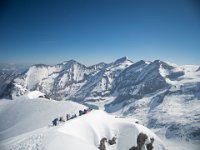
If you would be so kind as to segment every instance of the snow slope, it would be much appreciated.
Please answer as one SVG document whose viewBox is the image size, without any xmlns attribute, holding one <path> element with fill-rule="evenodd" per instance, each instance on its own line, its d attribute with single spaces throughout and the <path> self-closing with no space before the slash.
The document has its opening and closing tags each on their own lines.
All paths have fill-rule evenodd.
<svg viewBox="0 0 200 150">
<path fill-rule="evenodd" d="M 117 144 L 111 146 L 107 144 L 107 149 L 120 150 L 126 150 L 130 148 L 134 145 L 137 146 L 136 142 L 137 136 L 140 132 L 144 132 L 145 133 L 150 137 L 154 137 L 155 139 L 155 149 L 164 149 L 164 147 L 158 137 L 149 130 L 143 126 L 138 124 L 135 124 L 134 119 L 130 120 L 123 118 L 115 118 L 115 117 L 104 112 L 99 110 L 97 110 L 74 120 L 66 124 L 58 129 L 57 132 L 67 135 L 67 137 L 70 136 L 76 141 L 75 143 L 83 142 L 87 143 L 87 146 L 91 146 L 92 149 L 96 149 L 99 145 L 99 141 L 104 137 L 108 139 L 112 139 L 112 137 L 116 136 L 117 138 Z M 86 148 L 75 145 L 70 144 L 71 141 L 67 141 L 69 142 L 66 142 L 66 148 L 69 149 L 86 149 Z M 54 147 L 56 148 L 60 139 L 61 138 L 57 135 L 52 143 L 50 142 L 49 148 Z"/>
<path fill-rule="evenodd" d="M 134 119 L 117 118 L 102 111 L 98 110 L 94 110 L 85 115 L 81 116 L 55 127 L 50 126 L 52 120 L 56 117 L 65 115 L 67 112 L 72 114 L 77 113 L 79 109 L 84 109 L 85 107 L 79 104 L 73 102 L 59 101 L 52 101 L 44 99 L 27 99 L 23 97 L 23 98 L 16 100 L 11 101 L 5 100 L 0 100 L 0 114 L 1 120 L 0 137 L 0 149 L 3 150 L 24 150 L 28 149 L 37 150 L 42 150 L 46 149 L 51 150 L 67 150 L 78 150 L 82 149 L 93 150 L 97 150 L 99 145 L 100 140 L 104 137 L 110 139 L 115 136 L 117 137 L 117 144 L 111 146 L 106 144 L 107 150 L 126 150 L 136 145 L 137 135 L 141 132 L 146 133 L 150 139 L 152 136 L 155 140 L 154 144 L 155 150 L 161 150 L 165 149 L 161 141 L 155 134 L 145 127 L 139 124 L 136 124 Z M 148 138 L 147 142 L 150 140 Z"/>
<path fill-rule="evenodd" d="M 4 140 L 18 135 L 38 129 L 52 124 L 52 120 L 57 117 L 64 116 L 68 113 L 75 114 L 73 113 L 78 113 L 79 108 L 84 110 L 85 106 L 69 101 L 60 101 L 60 102 L 52 100 L 48 100 L 44 98 L 32 99 L 28 99 L 27 97 L 23 97 L 16 100 L 0 100 L 0 140 Z"/>
</svg>

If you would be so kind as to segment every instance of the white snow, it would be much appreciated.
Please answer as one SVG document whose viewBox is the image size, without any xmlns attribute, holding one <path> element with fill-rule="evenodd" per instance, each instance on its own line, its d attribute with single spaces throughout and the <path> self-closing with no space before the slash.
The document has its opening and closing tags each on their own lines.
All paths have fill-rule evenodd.
<svg viewBox="0 0 200 150">
<path fill-rule="evenodd" d="M 5 100 L 0 100 L 0 125 L 0 149 L 3 150 L 24 150 L 28 149 L 35 150 L 58 150 L 56 149 L 63 150 L 78 150 L 82 149 L 93 150 L 97 150 L 101 139 L 105 136 L 108 140 L 116 137 L 118 142 L 114 145 L 106 144 L 107 150 L 126 150 L 132 147 L 132 146 L 136 146 L 137 136 L 140 132 L 146 133 L 148 136 L 147 142 L 149 142 L 149 138 L 153 137 L 155 140 L 154 144 L 155 150 L 161 150 L 165 149 L 163 144 L 159 138 L 155 134 L 145 127 L 139 124 L 136 124 L 134 119 L 118 118 L 114 116 L 108 114 L 103 111 L 99 110 L 94 110 L 82 116 L 80 116 L 67 122 L 55 127 L 51 126 L 51 121 L 56 117 L 63 116 L 67 113 L 76 114 L 80 108 L 82 111 L 85 107 L 79 104 L 73 102 L 45 100 L 46 99 L 26 99 L 23 97 L 20 99 L 11 101 Z"/>
<path fill-rule="evenodd" d="M 32 99 L 39 98 L 39 96 L 44 96 L 45 94 L 39 91 L 32 91 L 27 94 L 28 98 Z"/>
<path fill-rule="evenodd" d="M 186 149 L 195 150 L 199 150 L 200 145 L 199 141 L 191 140 L 187 140 L 187 132 L 194 130 L 193 128 L 200 126 L 199 122 L 200 106 L 200 101 L 197 99 L 193 99 L 193 95 L 186 95 L 170 95 L 165 97 L 162 103 L 158 102 L 159 99 L 154 98 L 155 95 L 143 98 L 136 101 L 133 101 L 128 105 L 121 107 L 122 103 L 117 104 L 112 106 L 108 109 L 113 111 L 115 115 L 120 116 L 133 117 L 141 121 L 142 124 L 151 126 L 151 130 L 153 130 L 162 140 L 169 149 L 180 150 L 188 150 Z M 171 124 L 175 124 L 181 130 L 173 131 L 167 131 L 167 125 Z M 149 119 L 157 119 L 151 123 L 153 125 L 149 124 Z M 166 137 L 167 134 L 168 140 Z"/>
<path fill-rule="evenodd" d="M 186 83 L 193 83 L 200 82 L 200 72 L 196 72 L 196 70 L 197 70 L 199 66 L 191 65 L 185 65 L 180 67 L 184 70 L 185 73 L 186 74 L 181 77 L 180 78 L 181 82 L 185 84 Z"/>
<path fill-rule="evenodd" d="M 43 99 L 37 98 L 39 99 L 27 99 L 26 97 L 22 97 L 21 99 L 9 101 L 10 100 L 0 100 L 0 140 L 4 140 L 30 131 L 51 125 L 54 118 L 62 116 L 66 116 L 67 113 L 72 113 L 70 114 L 78 113 L 79 108 L 80 109 L 86 108 L 82 105 L 69 101 L 60 101 L 60 102 L 52 100 Z"/>
</svg>

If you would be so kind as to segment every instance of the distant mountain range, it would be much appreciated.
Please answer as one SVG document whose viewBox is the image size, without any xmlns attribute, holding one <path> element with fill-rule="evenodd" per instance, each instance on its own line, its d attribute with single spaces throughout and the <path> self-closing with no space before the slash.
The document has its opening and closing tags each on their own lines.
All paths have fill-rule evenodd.
<svg viewBox="0 0 200 150">
<path fill-rule="evenodd" d="M 108 112 L 124 116 L 134 116 L 142 121 L 147 127 L 158 129 L 157 132 L 163 133 L 165 137 L 172 138 L 176 137 L 187 140 L 200 140 L 200 67 L 192 65 L 180 66 L 158 60 L 152 62 L 143 60 L 136 62 L 131 61 L 126 56 L 108 64 L 101 63 L 88 67 L 74 60 L 67 61 L 53 66 L 42 64 L 34 65 L 30 67 L 24 72 L 12 71 L 8 73 L 10 76 L 1 75 L 5 73 L 5 69 L 0 69 L 1 91 L 1 97 L 8 97 L 14 100 L 16 96 L 23 95 L 31 91 L 40 91 L 46 94 L 47 96 L 57 100 L 69 99 L 83 103 L 86 103 L 102 107 Z"/>
</svg>

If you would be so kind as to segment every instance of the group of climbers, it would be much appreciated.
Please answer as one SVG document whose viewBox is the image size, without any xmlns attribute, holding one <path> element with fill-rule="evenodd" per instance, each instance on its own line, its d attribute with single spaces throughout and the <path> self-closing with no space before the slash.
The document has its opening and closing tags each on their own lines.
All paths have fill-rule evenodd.
<svg viewBox="0 0 200 150">
<path fill-rule="evenodd" d="M 85 114 L 86 114 L 92 110 L 93 109 L 89 108 L 87 109 L 82 110 L 84 111 L 80 110 L 79 111 L 79 116 L 81 116 Z"/>
<path fill-rule="evenodd" d="M 70 114 L 66 114 L 66 119 L 62 116 L 58 118 L 55 118 L 52 122 L 53 126 L 55 126 L 59 125 L 59 124 L 69 120 L 73 119 L 77 117 L 77 115 L 75 114 L 71 116 Z M 86 114 L 92 110 L 91 108 L 87 108 L 89 109 L 79 110 L 79 116 L 81 116 L 85 114 Z"/>
<path fill-rule="evenodd" d="M 52 122 L 53 126 L 56 126 L 63 122 L 65 122 L 65 120 L 63 116 L 62 116 L 58 118 L 55 118 Z"/>
</svg>

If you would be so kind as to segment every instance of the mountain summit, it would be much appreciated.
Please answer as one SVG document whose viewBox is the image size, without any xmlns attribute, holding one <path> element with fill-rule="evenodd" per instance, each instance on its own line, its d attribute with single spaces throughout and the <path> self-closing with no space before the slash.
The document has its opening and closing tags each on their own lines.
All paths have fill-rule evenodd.
<svg viewBox="0 0 200 150">
<path fill-rule="evenodd" d="M 119 59 L 117 59 L 114 63 L 116 64 L 123 63 L 127 61 L 133 62 L 127 58 L 129 57 L 124 56 L 126 57 L 123 57 Z"/>
</svg>

